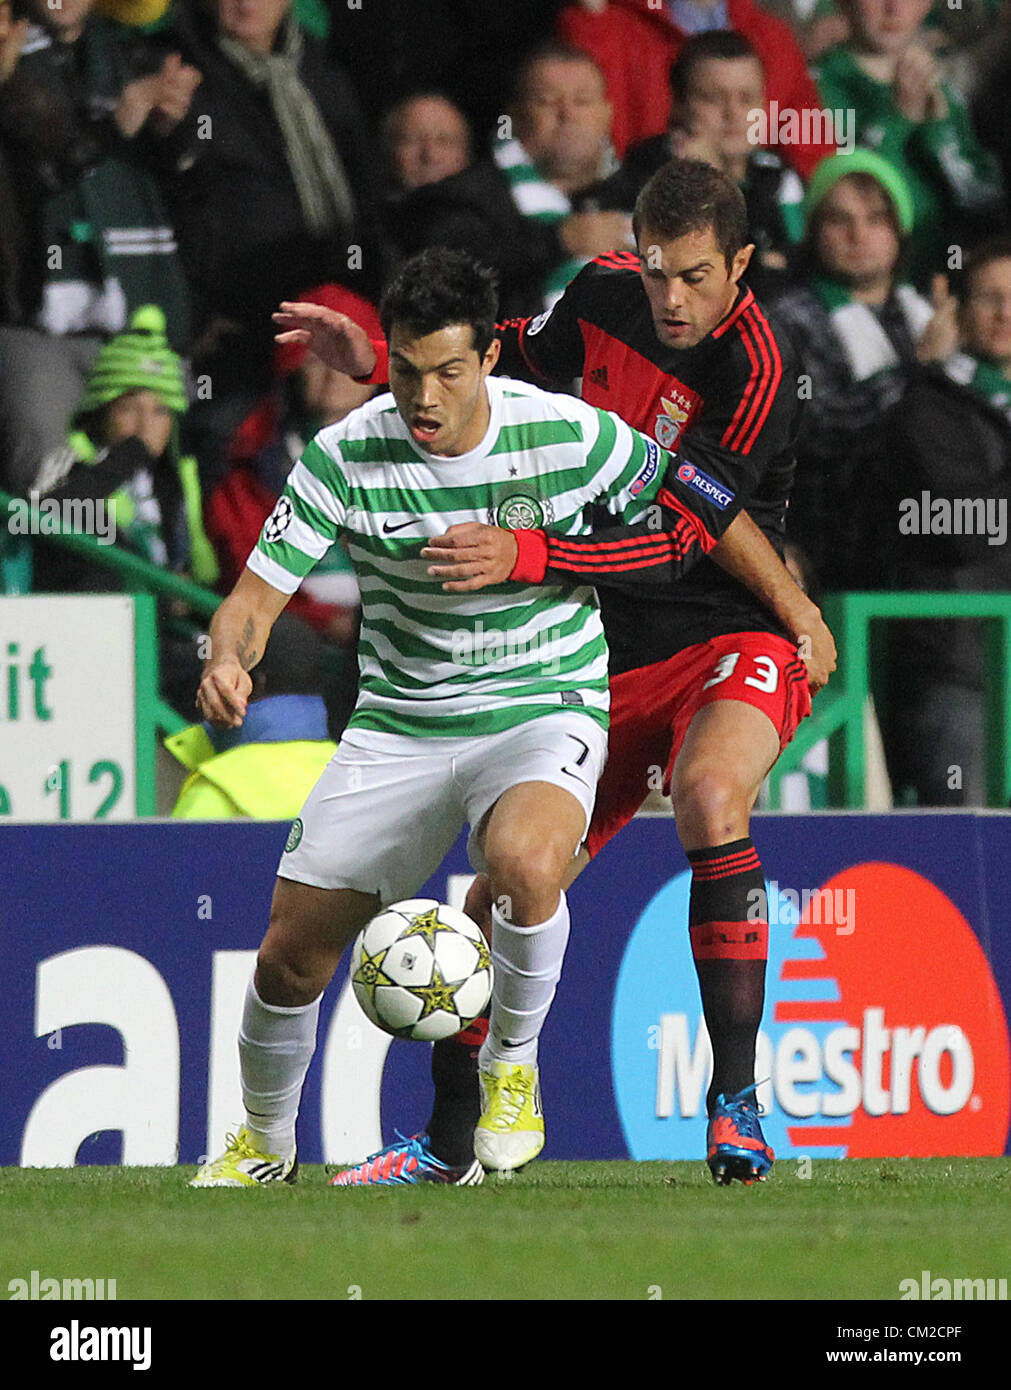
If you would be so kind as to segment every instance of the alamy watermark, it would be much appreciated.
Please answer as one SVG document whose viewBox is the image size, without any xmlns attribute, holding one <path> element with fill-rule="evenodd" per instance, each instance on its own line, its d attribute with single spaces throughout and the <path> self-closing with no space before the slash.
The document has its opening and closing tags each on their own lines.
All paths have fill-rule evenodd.
<svg viewBox="0 0 1011 1390">
<path fill-rule="evenodd" d="M 757 146 L 835 145 L 838 152 L 852 153 L 856 143 L 856 128 L 855 109 L 834 109 L 804 108 L 800 110 L 780 106 L 776 100 L 771 100 L 766 107 L 754 108 L 748 112 L 748 142 Z"/>
<path fill-rule="evenodd" d="M 28 1300 L 32 1301 L 85 1300 L 108 1301 L 117 1299 L 116 1278 L 82 1278 L 42 1276 L 38 1270 L 31 1270 L 27 1278 L 16 1277 L 10 1280 L 7 1287 L 11 1301 Z"/>
<path fill-rule="evenodd" d="M 959 1278 L 933 1277 L 930 1270 L 921 1270 L 919 1278 L 911 1277 L 902 1279 L 899 1284 L 899 1300 L 970 1301 L 1008 1301 L 1008 1278 L 963 1277 Z"/>
<path fill-rule="evenodd" d="M 114 502 L 105 498 L 68 498 L 60 499 L 43 496 L 33 489 L 26 498 L 11 498 L 7 505 L 8 513 L 7 530 L 13 536 L 50 536 L 68 532 L 93 536 L 100 545 L 113 545 L 116 539 L 116 507 Z"/>
<path fill-rule="evenodd" d="M 899 533 L 905 535 L 927 535 L 986 536 L 989 546 L 1003 545 L 1007 538 L 1007 498 L 961 498 L 933 497 L 929 491 L 923 490 L 918 498 L 903 498 L 899 504 Z"/>
<path fill-rule="evenodd" d="M 150 1326 L 99 1327 L 83 1325 L 76 1318 L 66 1326 L 54 1327 L 51 1332 L 50 1359 L 54 1361 L 100 1361 L 131 1362 L 134 1370 L 148 1370 L 152 1362 L 152 1330 Z"/>
<path fill-rule="evenodd" d="M 837 936 L 851 935 L 855 929 L 856 905 L 856 889 L 824 888 L 799 890 L 782 887 L 773 879 L 767 888 L 749 890 L 747 917 L 748 921 L 764 921 L 770 926 L 792 926 L 802 919 L 808 924 L 834 926 Z"/>
<path fill-rule="evenodd" d="M 560 669 L 561 658 L 560 647 L 562 632 L 557 628 L 530 633 L 486 627 L 480 618 L 472 628 L 454 630 L 452 634 L 452 658 L 454 662 L 470 667 L 479 667 L 495 664 L 521 665 L 537 662 L 545 674 L 557 674 Z"/>
</svg>

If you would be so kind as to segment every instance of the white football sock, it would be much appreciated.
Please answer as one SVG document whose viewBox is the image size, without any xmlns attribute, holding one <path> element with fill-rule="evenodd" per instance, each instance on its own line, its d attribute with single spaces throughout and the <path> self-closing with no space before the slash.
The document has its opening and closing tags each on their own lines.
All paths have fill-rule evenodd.
<svg viewBox="0 0 1011 1390">
<path fill-rule="evenodd" d="M 508 1062 L 533 1063 L 537 1057 L 537 1039 L 550 1008 L 560 976 L 569 933 L 570 921 L 566 898 L 562 892 L 555 913 L 543 923 L 523 927 L 509 923 L 500 914 L 496 904 L 492 909 L 492 952 L 495 976 L 488 1036 L 480 1051 L 480 1065 L 495 1060 Z"/>
<path fill-rule="evenodd" d="M 322 995 L 307 1006 L 284 1007 L 265 1004 L 259 997 L 252 979 L 247 991 L 239 1039 L 239 1047 L 243 1102 L 247 1110 L 246 1126 L 266 1152 L 288 1159 L 295 1152 L 295 1127 L 302 1087 L 315 1050 L 318 1016 Z"/>
</svg>

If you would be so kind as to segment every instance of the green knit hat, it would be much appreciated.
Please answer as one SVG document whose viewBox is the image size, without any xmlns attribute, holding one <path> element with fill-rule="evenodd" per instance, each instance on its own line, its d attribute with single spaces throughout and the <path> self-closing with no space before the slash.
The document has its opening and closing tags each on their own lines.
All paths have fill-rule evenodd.
<svg viewBox="0 0 1011 1390">
<path fill-rule="evenodd" d="M 75 411 L 75 420 L 133 391 L 148 390 L 155 392 L 170 410 L 178 414 L 185 412 L 188 403 L 182 361 L 169 347 L 166 336 L 166 320 L 162 309 L 153 304 L 137 307 L 131 316 L 127 328 L 104 345 L 97 355 L 87 380 L 84 394 Z"/>
<path fill-rule="evenodd" d="M 914 208 L 912 195 L 905 177 L 894 165 L 877 153 L 864 149 L 855 149 L 849 153 L 838 153 L 822 159 L 815 168 L 807 189 L 803 205 L 805 225 L 809 225 L 811 217 L 818 204 L 842 178 L 855 173 L 868 173 L 880 183 L 894 204 L 901 232 L 906 236 L 911 232 L 914 220 Z"/>
</svg>

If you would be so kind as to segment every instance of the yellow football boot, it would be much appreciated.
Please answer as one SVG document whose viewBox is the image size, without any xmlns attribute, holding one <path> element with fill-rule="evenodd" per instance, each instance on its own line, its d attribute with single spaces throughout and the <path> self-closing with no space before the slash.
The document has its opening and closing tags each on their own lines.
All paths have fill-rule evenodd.
<svg viewBox="0 0 1011 1390">
<path fill-rule="evenodd" d="M 291 1183 L 296 1180 L 298 1165 L 296 1154 L 285 1160 L 278 1155 L 267 1153 L 257 1147 L 252 1135 L 244 1126 L 237 1134 L 226 1134 L 226 1151 L 222 1156 L 204 1163 L 188 1185 L 192 1187 L 252 1187 L 278 1181 Z"/>
<path fill-rule="evenodd" d="M 474 1144 L 475 1154 L 487 1171 L 505 1171 L 520 1168 L 538 1155 L 546 1142 L 537 1065 L 493 1061 L 486 1067 L 481 1065 L 479 1072 L 482 1100 L 482 1113 L 475 1130 Z"/>
</svg>

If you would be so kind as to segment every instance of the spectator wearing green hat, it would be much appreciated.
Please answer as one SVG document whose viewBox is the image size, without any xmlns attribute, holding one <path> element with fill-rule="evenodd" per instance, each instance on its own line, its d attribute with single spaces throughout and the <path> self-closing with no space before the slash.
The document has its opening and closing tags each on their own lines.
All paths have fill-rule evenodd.
<svg viewBox="0 0 1011 1390">
<path fill-rule="evenodd" d="M 805 232 L 798 265 L 804 281 L 775 302 L 775 312 L 798 346 L 805 367 L 807 403 L 798 444 L 797 470 L 787 533 L 807 551 L 826 589 L 879 588 L 886 580 L 873 539 L 880 502 L 882 422 L 901 394 L 913 366 L 936 351 L 938 334 L 950 312 L 945 291 L 938 284 L 935 308 L 899 276 L 899 266 L 914 220 L 912 195 L 901 173 L 871 150 L 831 156 L 816 167 L 804 202 Z"/>
<path fill-rule="evenodd" d="M 66 446 L 43 459 L 33 491 L 54 499 L 104 499 L 113 510 L 116 539 L 152 563 L 188 572 L 196 581 L 211 585 L 218 577 L 217 561 L 203 529 L 201 496 L 196 460 L 180 454 L 179 423 L 188 406 L 182 361 L 168 346 L 164 312 L 149 304 L 134 311 L 127 328 L 102 347 L 94 361 L 83 394 L 72 415 Z M 46 579 L 45 587 L 79 587 L 84 576 L 78 564 L 48 549 L 36 557 L 38 579 Z M 97 580 L 93 568 L 87 574 L 89 586 Z"/>
<path fill-rule="evenodd" d="M 167 345 L 164 312 L 151 304 L 133 311 L 127 328 L 101 348 L 86 380 L 85 391 L 71 417 L 65 446 L 44 458 L 31 495 L 44 494 L 46 501 L 76 503 L 64 513 L 70 521 L 99 515 L 99 506 L 82 507 L 80 502 L 102 504 L 104 533 L 155 565 L 183 571 L 200 583 L 212 586 L 218 578 L 218 562 L 203 528 L 201 491 L 196 460 L 180 451 L 179 427 L 188 405 L 182 361 Z M 160 654 L 163 696 L 180 711 L 192 707 L 192 687 L 200 668 L 196 644 L 199 627 L 173 608 L 173 623 L 160 623 Z M 118 586 L 112 572 L 53 545 L 37 545 L 33 556 L 35 589 L 55 591 L 99 591 Z"/>
<path fill-rule="evenodd" d="M 880 0 L 839 0 L 839 9 L 849 24 L 850 38 L 824 54 L 813 71 L 824 107 L 853 114 L 855 144 L 875 151 L 901 172 L 907 182 L 913 207 L 909 267 L 910 278 L 924 288 L 931 274 L 946 269 L 946 247 L 997 229 L 1003 191 L 996 162 L 977 140 L 961 97 L 941 77 L 941 69 L 925 38 L 923 28 L 932 0 L 907 0 L 902 5 L 884 6 Z"/>
</svg>

